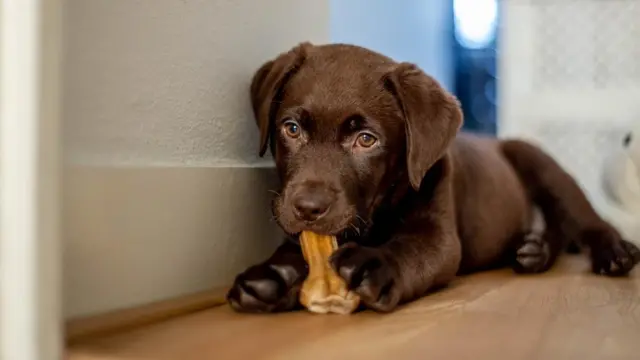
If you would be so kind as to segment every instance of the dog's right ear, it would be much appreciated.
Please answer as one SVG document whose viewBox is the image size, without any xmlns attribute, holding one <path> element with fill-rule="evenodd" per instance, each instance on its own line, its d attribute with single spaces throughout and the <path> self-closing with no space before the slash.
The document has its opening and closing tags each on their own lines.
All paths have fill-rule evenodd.
<svg viewBox="0 0 640 360">
<path fill-rule="evenodd" d="M 269 137 L 274 123 L 277 110 L 282 97 L 284 86 L 300 67 L 306 58 L 307 49 L 311 47 L 311 43 L 306 42 L 300 44 L 289 51 L 280 55 L 275 59 L 267 62 L 260 67 L 253 77 L 250 90 L 254 116 L 260 131 L 260 141 L 259 154 L 262 158 L 267 149 L 269 141 Z"/>
<path fill-rule="evenodd" d="M 425 175 L 431 167 L 445 152 L 461 127 L 463 119 L 462 112 L 458 100 L 450 94 L 433 78 L 425 73 L 415 65 L 410 63 L 400 63 L 385 78 L 385 86 L 396 98 L 405 118 L 405 122 L 407 149 L 407 167 L 410 183 L 414 189 L 418 190 Z"/>
</svg>

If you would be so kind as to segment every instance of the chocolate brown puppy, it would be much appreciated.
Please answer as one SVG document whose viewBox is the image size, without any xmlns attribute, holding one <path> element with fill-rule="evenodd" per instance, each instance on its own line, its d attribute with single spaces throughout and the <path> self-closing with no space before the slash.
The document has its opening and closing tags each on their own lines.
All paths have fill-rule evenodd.
<svg viewBox="0 0 640 360">
<path fill-rule="evenodd" d="M 247 312 L 267 312 L 291 310 L 297 307 L 300 287 L 308 272 L 296 237 L 304 230 L 337 236 L 341 246 L 331 259 L 331 264 L 367 308 L 385 312 L 447 284 L 457 275 L 509 263 L 518 273 L 543 272 L 552 266 L 557 256 L 569 246 L 586 248 L 590 255 L 595 273 L 613 276 L 626 275 L 638 261 L 640 251 L 597 214 L 575 181 L 549 156 L 535 146 L 519 140 L 503 140 L 458 134 L 463 118 L 458 102 L 433 79 L 413 64 L 396 62 L 385 56 L 357 46 L 339 44 L 316 46 L 304 43 L 262 65 L 255 75 L 251 87 L 251 98 L 260 135 L 260 155 L 271 149 L 282 183 L 282 189 L 274 200 L 273 213 L 288 237 L 270 258 L 238 275 L 227 299 L 235 310 Z M 533 232 L 534 208 L 541 210 L 546 226 L 543 232 Z"/>
</svg>

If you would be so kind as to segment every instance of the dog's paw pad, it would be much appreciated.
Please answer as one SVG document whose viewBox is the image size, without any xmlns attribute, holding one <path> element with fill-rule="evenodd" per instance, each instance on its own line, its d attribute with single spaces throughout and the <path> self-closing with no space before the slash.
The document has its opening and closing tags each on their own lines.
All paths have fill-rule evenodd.
<svg viewBox="0 0 640 360">
<path fill-rule="evenodd" d="M 527 234 L 523 239 L 521 244 L 516 248 L 514 270 L 519 273 L 535 273 L 544 271 L 549 266 L 547 266 L 550 260 L 550 252 L 549 243 L 538 235 L 533 233 L 531 234 Z"/>
<path fill-rule="evenodd" d="M 383 312 L 387 312 L 392 310 L 399 304 L 401 293 L 398 269 L 387 260 L 382 251 L 372 248 L 363 247 L 350 243 L 343 246 L 334 253 L 331 258 L 331 266 L 345 281 L 350 289 L 359 295 L 363 304 L 370 309 Z"/>
<path fill-rule="evenodd" d="M 609 276 L 623 276 L 628 274 L 640 260 L 640 249 L 635 245 L 621 238 L 617 232 L 605 228 L 586 231 L 584 233 L 584 241 L 590 244 L 590 253 L 592 264 L 592 271 L 597 274 Z"/>
<path fill-rule="evenodd" d="M 235 310 L 239 312 L 252 312 L 256 313 L 267 312 L 271 312 L 291 309 L 296 306 L 299 287 L 298 280 L 301 276 L 294 268 L 264 264 L 251 267 L 237 277 L 232 287 L 227 294 L 227 300 L 230 306 Z"/>
<path fill-rule="evenodd" d="M 611 244 L 610 248 L 601 248 L 596 250 L 592 250 L 593 271 L 598 274 L 609 276 L 623 276 L 629 273 L 638 262 L 636 251 L 638 250 L 636 246 L 624 240 L 621 240 L 617 243 Z"/>
</svg>

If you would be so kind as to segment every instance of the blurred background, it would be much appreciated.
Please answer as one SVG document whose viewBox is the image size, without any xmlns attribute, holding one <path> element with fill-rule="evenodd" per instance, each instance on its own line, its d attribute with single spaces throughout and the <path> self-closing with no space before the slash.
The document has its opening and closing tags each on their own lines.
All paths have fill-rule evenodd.
<svg viewBox="0 0 640 360">
<path fill-rule="evenodd" d="M 36 239 L 23 247 L 25 257 L 59 259 L 63 318 L 73 320 L 208 290 L 228 284 L 241 269 L 264 258 L 279 241 L 280 231 L 269 218 L 270 190 L 278 186 L 270 158 L 257 157 L 257 131 L 249 105 L 248 86 L 254 71 L 264 62 L 302 41 L 354 43 L 420 66 L 460 99 L 465 115 L 465 131 L 526 138 L 546 148 L 578 179 L 599 211 L 632 240 L 640 240 L 638 203 L 640 156 L 639 134 L 640 104 L 640 0 L 216 0 L 43 0 L 0 2 L 2 59 L 2 174 L 22 174 L 26 177 L 3 178 L 4 224 L 15 223 Z M 9 208 L 24 201 L 12 187 L 24 184 L 25 178 L 43 203 L 59 199 L 62 207 L 21 213 L 28 219 L 50 219 L 48 231 L 30 232 L 28 225 L 42 222 L 14 222 Z M 17 142 L 15 120 L 27 115 L 59 121 L 35 126 L 47 142 Z M 45 173 L 14 172 L 14 153 L 18 143 L 36 152 L 28 159 Z M 43 254 L 29 244 L 43 244 L 42 233 L 59 234 L 59 243 Z M 23 241 L 3 227 L 3 250 Z M 40 111 L 21 113 L 22 95 L 27 94 Z M 54 156 L 61 143 L 59 175 Z M 56 274 L 58 263 L 52 261 L 48 273 Z M 37 181 L 49 179 L 48 188 Z"/>
</svg>

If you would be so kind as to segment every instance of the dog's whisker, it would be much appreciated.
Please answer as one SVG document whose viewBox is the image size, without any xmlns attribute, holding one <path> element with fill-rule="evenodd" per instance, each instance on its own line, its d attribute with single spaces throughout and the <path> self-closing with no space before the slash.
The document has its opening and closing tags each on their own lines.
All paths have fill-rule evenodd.
<svg viewBox="0 0 640 360">
<path fill-rule="evenodd" d="M 359 215 L 356 215 L 356 218 L 361 221 L 363 225 L 367 225 L 369 223 L 366 220 Z"/>
<path fill-rule="evenodd" d="M 271 193 L 277 195 L 275 196 L 280 196 L 281 194 L 277 191 L 270 189 L 266 190 Z"/>
<path fill-rule="evenodd" d="M 359 237 L 360 235 L 360 230 L 357 226 L 352 223 L 349 223 L 349 226 L 354 229 L 354 230 Z"/>
</svg>

